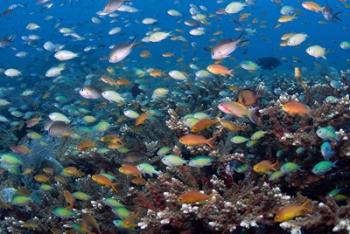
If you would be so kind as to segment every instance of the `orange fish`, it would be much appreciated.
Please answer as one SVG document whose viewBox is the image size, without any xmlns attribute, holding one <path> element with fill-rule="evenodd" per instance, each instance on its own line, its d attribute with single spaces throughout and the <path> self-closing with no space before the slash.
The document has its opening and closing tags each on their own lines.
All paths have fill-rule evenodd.
<svg viewBox="0 0 350 234">
<path fill-rule="evenodd" d="M 75 199 L 71 193 L 69 191 L 65 190 L 64 190 L 63 194 L 66 202 L 71 209 L 73 208 L 75 203 Z"/>
<path fill-rule="evenodd" d="M 116 183 L 113 183 L 110 179 L 105 176 L 97 174 L 96 174 L 92 176 L 92 180 L 96 182 L 98 184 L 106 187 L 110 187 L 114 192 L 117 192 L 116 187 Z"/>
<path fill-rule="evenodd" d="M 139 56 L 142 58 L 148 58 L 152 55 L 151 54 L 149 51 L 145 50 L 144 50 L 140 52 Z"/>
<path fill-rule="evenodd" d="M 126 86 L 130 85 L 130 81 L 126 79 L 122 78 L 121 78 L 117 80 L 116 81 L 115 83 L 119 86 Z"/>
<path fill-rule="evenodd" d="M 227 129 L 227 130 L 235 132 L 240 131 L 245 131 L 247 130 L 247 126 L 243 125 L 238 125 L 228 120 L 224 120 L 220 119 L 219 122 L 223 128 Z"/>
<path fill-rule="evenodd" d="M 189 191 L 180 195 L 177 199 L 178 202 L 182 204 L 193 204 L 199 202 L 199 203 L 204 202 L 208 200 L 209 200 L 210 196 L 211 195 L 207 195 L 198 191 Z"/>
<path fill-rule="evenodd" d="M 27 128 L 30 128 L 35 126 L 40 122 L 41 118 L 39 117 L 34 117 L 34 118 L 27 120 L 26 123 Z"/>
<path fill-rule="evenodd" d="M 216 136 L 211 137 L 213 138 L 208 139 L 200 135 L 189 134 L 184 136 L 183 136 L 179 139 L 180 143 L 189 146 L 196 146 L 207 145 L 212 148 L 214 148 L 214 141 L 216 137 Z"/>
<path fill-rule="evenodd" d="M 140 177 L 138 177 L 133 179 L 132 178 L 131 183 L 132 183 L 136 185 L 145 185 L 146 184 L 146 180 Z"/>
<path fill-rule="evenodd" d="M 122 164 L 122 166 L 117 170 L 121 173 L 125 175 L 136 177 L 142 177 L 141 174 L 141 173 L 137 167 L 131 164 Z"/>
<path fill-rule="evenodd" d="M 278 166 L 278 162 L 272 163 L 272 162 L 268 160 L 264 160 L 258 163 L 253 166 L 253 171 L 257 173 L 262 174 L 270 172 L 272 170 L 276 170 Z"/>
<path fill-rule="evenodd" d="M 195 124 L 191 127 L 191 132 L 192 132 L 196 133 L 204 130 L 217 123 L 217 121 L 216 120 L 206 119 L 202 119 L 200 120 Z"/>
<path fill-rule="evenodd" d="M 228 102 L 224 102 L 219 104 L 218 107 L 220 110 L 226 114 L 230 114 L 240 118 L 243 117 L 249 116 L 250 112 L 248 108 L 244 105 L 238 102 L 234 102 L 230 101 Z"/>
<path fill-rule="evenodd" d="M 290 101 L 282 105 L 282 110 L 288 114 L 292 116 L 298 115 L 302 116 L 310 114 L 310 108 L 304 104 L 300 102 L 296 101 Z"/>
<path fill-rule="evenodd" d="M 213 65 L 209 65 L 207 68 L 208 71 L 215 75 L 223 76 L 227 77 L 225 76 L 233 76 L 233 70 L 231 70 L 224 66 L 219 64 L 211 64 Z"/>
<path fill-rule="evenodd" d="M 95 147 L 96 147 L 96 142 L 90 140 L 86 140 L 81 142 L 77 145 L 77 149 L 81 152 L 87 151 Z"/>
<path fill-rule="evenodd" d="M 316 12 L 320 12 L 322 11 L 322 7 L 318 4 L 312 1 L 306 1 L 302 3 L 302 7 L 307 10 L 312 11 L 318 13 Z"/>
<path fill-rule="evenodd" d="M 12 152 L 19 154 L 27 154 L 31 152 L 31 149 L 24 145 L 18 145 L 16 146 L 11 146 L 10 148 Z"/>
<path fill-rule="evenodd" d="M 109 135 L 104 135 L 104 136 L 100 138 L 100 142 L 101 141 L 108 144 L 114 143 L 118 143 L 122 144 L 122 140 L 119 136 L 111 134 L 107 134 Z"/>
<path fill-rule="evenodd" d="M 174 55 L 174 54 L 170 52 L 166 52 L 161 55 L 166 58 L 171 57 L 175 56 Z"/>
<path fill-rule="evenodd" d="M 246 106 L 251 106 L 255 104 L 256 104 L 258 98 L 257 97 L 254 91 L 247 89 L 242 89 L 244 90 L 240 90 L 238 94 L 238 98 L 237 102 L 238 102 Z"/>
<path fill-rule="evenodd" d="M 61 173 L 65 176 L 72 176 L 79 177 L 83 176 L 83 173 L 79 171 L 76 167 L 67 167 L 63 169 L 63 173 Z"/>
<path fill-rule="evenodd" d="M 135 121 L 135 126 L 139 126 L 143 124 L 145 124 L 143 123 L 147 120 L 148 116 L 146 113 L 142 113 Z"/>
<path fill-rule="evenodd" d="M 111 78 L 107 76 L 102 76 L 101 75 L 100 80 L 105 83 L 113 86 L 117 85 L 115 80 L 114 80 Z"/>
<path fill-rule="evenodd" d="M 40 183 L 47 183 L 49 181 L 49 177 L 47 175 L 41 174 L 39 174 L 35 176 L 34 179 L 36 181 Z"/>
<path fill-rule="evenodd" d="M 148 72 L 150 76 L 155 78 L 162 77 L 164 75 L 163 72 L 157 69 L 150 69 Z"/>
<path fill-rule="evenodd" d="M 274 221 L 277 222 L 282 222 L 290 220 L 296 217 L 305 215 L 307 213 L 312 211 L 312 206 L 311 201 L 307 199 L 306 201 L 301 204 L 293 203 L 295 204 L 290 204 L 286 206 L 279 208 L 274 218 Z"/>
</svg>

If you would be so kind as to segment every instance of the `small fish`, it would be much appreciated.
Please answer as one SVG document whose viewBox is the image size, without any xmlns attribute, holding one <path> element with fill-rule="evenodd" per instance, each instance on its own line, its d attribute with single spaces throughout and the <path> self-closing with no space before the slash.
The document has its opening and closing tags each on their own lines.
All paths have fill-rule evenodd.
<svg viewBox="0 0 350 234">
<path fill-rule="evenodd" d="M 258 98 L 255 92 L 251 90 L 247 89 L 243 89 L 238 92 L 237 102 L 240 103 L 245 106 L 251 106 L 257 103 Z"/>
<path fill-rule="evenodd" d="M 216 120 L 206 119 L 202 119 L 200 120 L 191 127 L 191 132 L 196 133 L 197 133 L 206 129 L 212 126 L 218 122 Z"/>
<path fill-rule="evenodd" d="M 280 171 L 285 174 L 290 174 L 295 172 L 299 170 L 300 169 L 299 165 L 293 162 L 287 162 L 285 163 L 280 167 Z"/>
<path fill-rule="evenodd" d="M 230 54 L 234 52 L 237 48 L 244 45 L 247 40 L 243 39 L 241 35 L 240 37 L 239 37 L 235 39 L 223 40 L 217 45 L 213 48 L 211 50 L 211 58 L 215 60 L 221 60 L 230 56 Z"/>
<path fill-rule="evenodd" d="M 63 194 L 66 202 L 71 210 L 72 209 L 73 209 L 75 203 L 75 199 L 73 195 L 68 190 L 64 190 Z"/>
<path fill-rule="evenodd" d="M 131 164 L 122 164 L 121 167 L 119 167 L 118 171 L 123 174 L 129 176 L 137 177 L 141 177 L 141 171 L 135 166 Z"/>
<path fill-rule="evenodd" d="M 298 115 L 301 116 L 309 115 L 310 113 L 310 108 L 304 104 L 300 102 L 296 101 L 290 101 L 288 102 L 283 104 L 282 106 L 282 110 L 288 114 L 292 116 Z"/>
<path fill-rule="evenodd" d="M 87 201 L 91 199 L 91 196 L 83 192 L 77 191 L 73 193 L 72 194 L 72 195 L 75 199 L 83 201 Z"/>
<path fill-rule="evenodd" d="M 128 218 L 130 214 L 130 212 L 125 206 L 121 205 L 119 206 L 117 206 L 112 208 L 112 212 L 118 216 L 119 218 L 124 219 Z"/>
<path fill-rule="evenodd" d="M 316 132 L 317 136 L 324 140 L 333 141 L 338 141 L 339 138 L 336 133 L 335 129 L 331 126 L 326 126 L 328 127 L 322 127 L 318 129 L 317 130 Z"/>
<path fill-rule="evenodd" d="M 176 155 L 167 155 L 165 156 L 161 159 L 162 163 L 170 167 L 181 166 L 187 163 L 187 161 Z"/>
<path fill-rule="evenodd" d="M 342 19 L 339 18 L 339 15 L 343 12 L 338 12 L 334 13 L 332 9 L 330 7 L 326 6 L 324 8 L 323 6 L 321 12 L 323 16 L 326 21 L 336 21 L 334 20 L 341 21 L 342 23 Z"/>
<path fill-rule="evenodd" d="M 232 69 L 228 69 L 228 68 L 222 65 L 218 64 L 212 64 L 207 67 L 207 70 L 211 73 L 215 75 L 227 77 L 228 76 L 233 76 L 233 71 Z"/>
<path fill-rule="evenodd" d="M 244 105 L 238 102 L 234 102 L 230 101 L 228 102 L 224 102 L 219 104 L 218 106 L 219 110 L 220 110 L 226 114 L 230 114 L 241 118 L 241 117 L 245 117 L 249 115 L 249 109 Z"/>
<path fill-rule="evenodd" d="M 279 23 L 285 23 L 290 22 L 296 19 L 297 14 L 292 14 L 294 15 L 282 15 L 278 20 Z"/>
<path fill-rule="evenodd" d="M 114 192 L 117 192 L 116 185 L 116 184 L 112 182 L 109 178 L 103 175 L 96 174 L 91 177 L 93 181 L 94 181 L 98 184 L 106 187 L 110 187 Z"/>
<path fill-rule="evenodd" d="M 59 208 L 54 208 L 52 212 L 55 216 L 62 218 L 70 218 L 74 216 L 74 212 L 70 209 L 69 208 L 57 207 Z"/>
<path fill-rule="evenodd" d="M 30 196 L 16 195 L 12 198 L 11 203 L 11 204 L 19 206 L 25 206 L 31 202 L 32 202 L 32 198 Z"/>
<path fill-rule="evenodd" d="M 201 203 L 205 202 L 209 200 L 211 196 L 200 192 L 201 191 L 188 191 L 178 196 L 177 201 L 181 204 L 190 204 Z"/>
<path fill-rule="evenodd" d="M 143 125 L 148 118 L 148 114 L 147 113 L 143 113 L 141 114 L 136 118 L 135 122 L 135 126 L 138 126 Z"/>
<path fill-rule="evenodd" d="M 259 130 L 255 132 L 251 135 L 250 139 L 254 141 L 260 140 L 262 138 L 267 134 L 267 131 L 266 131 Z"/>
<path fill-rule="evenodd" d="M 249 138 L 248 138 L 241 136 L 235 136 L 231 138 L 230 141 L 235 144 L 239 144 L 246 143 L 248 140 L 249 142 Z"/>
<path fill-rule="evenodd" d="M 83 173 L 80 171 L 75 167 L 65 167 L 63 170 L 62 175 L 66 176 L 79 177 L 83 176 Z"/>
<path fill-rule="evenodd" d="M 318 4 L 316 2 L 310 1 L 304 1 L 306 2 L 302 2 L 302 7 L 307 10 L 312 11 L 317 13 L 322 11 L 322 7 Z"/>
<path fill-rule="evenodd" d="M 22 165 L 23 163 L 22 158 L 19 156 L 15 154 L 11 153 L 4 153 L 0 155 L 0 162 L 2 163 L 14 165 Z"/>
<path fill-rule="evenodd" d="M 321 149 L 321 153 L 324 159 L 328 161 L 331 158 L 335 155 L 335 151 L 332 148 L 332 146 L 330 142 L 326 141 L 324 142 L 323 142 L 320 148 Z"/>
<path fill-rule="evenodd" d="M 128 43 L 124 43 L 116 45 L 112 50 L 109 56 L 109 60 L 107 60 L 111 63 L 117 63 L 123 60 L 131 53 L 133 48 L 135 45 L 135 40 L 131 41 L 133 42 Z"/>
<path fill-rule="evenodd" d="M 161 172 L 156 170 L 151 164 L 147 163 L 140 163 L 142 164 L 138 164 L 137 167 L 141 172 L 143 174 L 145 174 L 151 176 L 155 175 L 159 175 Z"/>
<path fill-rule="evenodd" d="M 335 167 L 336 162 L 326 161 L 327 160 L 319 162 L 312 168 L 312 172 L 316 175 L 323 175 L 325 174 L 331 170 Z"/>
<path fill-rule="evenodd" d="M 282 222 L 290 220 L 295 218 L 296 217 L 302 216 L 306 214 L 307 213 L 312 211 L 311 202 L 310 200 L 307 200 L 301 204 L 293 203 L 295 204 L 290 204 L 286 206 L 279 208 L 274 218 L 274 221 L 277 222 Z"/>
<path fill-rule="evenodd" d="M 207 145 L 212 148 L 215 148 L 214 143 L 215 140 L 217 136 L 213 136 L 212 138 L 208 139 L 203 136 L 200 135 L 188 134 L 184 136 L 183 136 L 179 139 L 180 143 L 187 146 L 198 146 Z"/>
<path fill-rule="evenodd" d="M 189 166 L 194 167 L 200 168 L 204 167 L 209 166 L 213 163 L 214 159 L 212 157 L 208 156 L 197 156 L 193 158 L 188 162 L 188 164 Z"/>
<path fill-rule="evenodd" d="M 278 164 L 278 162 L 272 163 L 272 162 L 268 160 L 264 160 L 258 163 L 253 166 L 253 171 L 259 174 L 265 174 L 271 172 L 269 171 L 277 170 Z"/>
</svg>

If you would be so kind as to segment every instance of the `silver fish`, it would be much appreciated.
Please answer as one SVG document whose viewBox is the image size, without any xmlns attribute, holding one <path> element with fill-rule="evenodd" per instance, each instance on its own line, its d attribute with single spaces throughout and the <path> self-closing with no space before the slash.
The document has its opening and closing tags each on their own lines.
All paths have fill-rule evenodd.
<svg viewBox="0 0 350 234">
<path fill-rule="evenodd" d="M 112 63 L 117 63 L 125 59 L 131 52 L 135 44 L 134 45 L 134 41 L 131 41 L 133 42 L 127 44 L 125 43 L 120 44 L 115 46 L 114 47 L 109 56 L 109 62 Z"/>
<path fill-rule="evenodd" d="M 239 38 L 235 39 L 224 40 L 222 41 L 217 45 L 213 48 L 211 50 L 211 58 L 215 60 L 220 60 L 226 58 L 232 53 L 239 47 L 243 45 L 243 43 L 247 41 L 240 36 Z"/>
<path fill-rule="evenodd" d="M 118 10 L 123 4 L 124 0 L 109 0 L 109 1 L 105 7 L 104 6 L 103 12 L 109 14 L 114 12 Z"/>
<path fill-rule="evenodd" d="M 83 97 L 87 99 L 97 99 L 101 98 L 101 91 L 96 88 L 95 88 L 91 86 L 87 86 L 83 87 L 83 88 L 79 90 L 79 94 Z"/>
</svg>

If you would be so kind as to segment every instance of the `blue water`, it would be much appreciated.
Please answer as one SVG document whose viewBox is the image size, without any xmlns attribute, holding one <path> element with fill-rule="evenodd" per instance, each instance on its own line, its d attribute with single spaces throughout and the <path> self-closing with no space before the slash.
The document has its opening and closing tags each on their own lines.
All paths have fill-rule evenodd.
<svg viewBox="0 0 350 234">
<path fill-rule="evenodd" d="M 188 34 L 190 27 L 183 25 L 183 19 L 189 19 L 191 15 L 188 11 L 190 3 L 205 6 L 208 10 L 205 14 L 215 14 L 215 11 L 225 6 L 227 2 L 220 4 L 214 2 L 198 1 L 135 1 L 131 4 L 140 10 L 136 13 L 118 12 L 118 17 L 113 18 L 118 22 L 111 24 L 108 16 L 102 18 L 100 24 L 93 24 L 90 19 L 96 16 L 96 12 L 103 9 L 105 1 L 78 1 L 72 0 L 72 4 L 67 1 L 57 1 L 49 10 L 32 1 L 2 1 L 0 9 L 4 10 L 12 3 L 24 4 L 24 7 L 17 8 L 11 13 L 1 18 L 0 31 L 1 37 L 14 34 L 18 36 L 10 46 L 18 51 L 26 51 L 30 54 L 25 58 L 21 59 L 14 57 L 15 50 L 9 48 L 1 50 L 1 61 L 6 61 L 1 67 L 14 67 L 24 70 L 24 74 L 35 72 L 39 73 L 46 66 L 42 63 L 55 63 L 55 59 L 46 51 L 40 51 L 44 42 L 50 40 L 56 43 L 64 44 L 66 49 L 70 49 L 78 52 L 86 46 L 108 46 L 121 42 L 128 41 L 130 37 L 142 38 L 148 30 L 157 27 L 164 31 L 171 31 L 175 35 L 182 35 L 190 42 L 196 42 L 197 46 L 193 48 L 178 41 L 165 40 L 161 43 L 149 43 L 144 46 L 153 53 L 152 59 L 142 60 L 142 66 L 156 66 L 165 69 L 170 69 L 169 65 L 160 63 L 159 60 L 166 60 L 158 55 L 164 52 L 175 52 L 178 57 L 184 57 L 186 63 L 191 61 L 192 57 L 198 57 L 200 64 L 205 65 L 211 63 L 210 54 L 204 49 L 216 44 L 209 39 L 236 38 L 240 33 L 234 31 L 234 27 L 251 28 L 256 30 L 256 34 L 249 37 L 249 45 L 243 49 L 237 50 L 234 54 L 238 61 L 245 59 L 253 60 L 259 57 L 269 56 L 286 57 L 288 64 L 292 66 L 292 56 L 299 57 L 302 65 L 312 69 L 314 63 L 321 63 L 341 69 L 347 68 L 349 61 L 349 52 L 339 48 L 339 43 L 344 40 L 349 40 L 349 9 L 344 8 L 344 4 L 338 1 L 319 2 L 319 4 L 327 4 L 336 12 L 341 11 L 342 22 L 327 22 L 323 24 L 319 24 L 323 19 L 321 14 L 304 10 L 298 1 L 283 1 L 283 4 L 275 4 L 270 1 L 256 1 L 255 5 L 246 7 L 241 13 L 252 13 L 248 20 L 235 25 L 239 14 L 231 15 L 218 15 L 208 19 L 209 25 L 205 27 L 207 31 L 205 35 L 199 37 L 195 37 Z M 279 47 L 280 35 L 289 32 L 303 32 L 309 35 L 308 39 L 301 45 L 297 47 Z M 283 25 L 275 30 L 280 9 L 284 5 L 294 6 L 298 13 L 297 19 Z M 100 48 L 88 53 L 80 52 L 88 64 L 102 63 L 97 60 L 109 54 L 108 48 Z M 308 45 L 318 44 L 327 49 L 327 60 L 317 59 L 309 56 L 304 52 Z M 68 37 L 63 37 L 57 30 L 61 27 L 73 27 L 77 33 L 88 39 L 74 42 Z M 33 47 L 24 45 L 20 37 L 35 33 L 41 38 Z M 144 25 L 139 22 L 146 17 L 152 17 L 158 19 L 158 24 L 149 26 Z M 176 9 L 183 14 L 183 18 L 171 17 L 166 12 L 171 8 Z M 122 33 L 110 37 L 107 32 L 114 26 L 122 27 Z M 24 28 L 30 22 L 35 22 L 42 27 L 36 31 L 29 31 Z M 138 59 L 138 54 L 142 48 L 136 48 L 127 60 Z M 223 35 L 212 37 L 212 33 L 219 30 L 223 31 Z M 45 22 L 44 18 L 49 15 L 54 16 L 52 20 Z M 259 23 L 255 24 L 250 23 L 252 18 L 256 18 Z M 175 29 L 181 29 L 184 33 L 176 33 Z M 39 63 L 32 64 L 34 59 Z M 264 28 L 259 27 L 263 22 Z M 124 64 L 131 66 L 129 62 Z M 107 66 L 108 62 L 102 65 Z M 245 56 L 241 53 L 245 51 Z"/>
</svg>

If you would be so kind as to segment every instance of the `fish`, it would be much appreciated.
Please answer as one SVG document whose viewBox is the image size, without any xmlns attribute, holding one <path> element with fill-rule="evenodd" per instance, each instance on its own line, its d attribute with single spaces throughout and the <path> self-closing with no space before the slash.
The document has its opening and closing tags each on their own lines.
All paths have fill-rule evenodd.
<svg viewBox="0 0 350 234">
<path fill-rule="evenodd" d="M 201 191 L 197 191 L 193 190 L 194 191 L 188 191 L 183 193 L 177 197 L 177 201 L 181 204 L 188 204 L 203 203 L 209 200 L 211 196 L 200 192 Z"/>
<path fill-rule="evenodd" d="M 258 163 L 253 166 L 253 171 L 257 173 L 262 174 L 269 173 L 271 171 L 277 170 L 278 164 L 278 162 L 272 163 L 272 162 L 268 160 L 264 160 Z"/>
<path fill-rule="evenodd" d="M 212 64 L 207 67 L 207 69 L 208 71 L 215 75 L 223 76 L 225 77 L 229 76 L 233 76 L 233 70 L 231 69 L 229 69 L 222 65 L 218 64 Z"/>
<path fill-rule="evenodd" d="M 98 184 L 103 186 L 111 188 L 113 191 L 117 193 L 117 187 L 116 189 L 117 184 L 112 182 L 109 178 L 103 175 L 95 174 L 96 175 L 92 175 L 91 179 Z"/>
<path fill-rule="evenodd" d="M 318 13 L 322 11 L 322 7 L 317 3 L 312 1 L 304 1 L 303 3 L 302 1 L 302 6 L 304 9 Z"/>
<path fill-rule="evenodd" d="M 309 212 L 313 211 L 311 202 L 308 198 L 307 200 L 302 203 L 303 204 L 297 203 L 293 203 L 283 207 L 280 207 L 274 217 L 274 221 L 277 222 L 284 222 L 295 218 L 296 217 L 302 216 Z"/>
<path fill-rule="evenodd" d="M 192 134 L 188 134 L 179 138 L 179 142 L 184 145 L 189 146 L 198 146 L 207 145 L 212 148 L 215 148 L 214 143 L 215 140 L 217 136 L 213 136 L 213 137 L 208 139 L 203 136 L 199 135 Z"/>
<path fill-rule="evenodd" d="M 228 114 L 233 115 L 240 118 L 244 117 L 248 117 L 250 114 L 250 112 L 248 108 L 244 105 L 238 102 L 235 102 L 232 101 L 228 102 L 224 102 L 219 104 L 218 106 L 219 110 L 220 110 L 226 114 Z"/>
<path fill-rule="evenodd" d="M 245 106 L 251 106 L 257 103 L 258 97 L 255 92 L 249 89 L 243 89 L 238 92 L 237 102 L 243 104 Z"/>
<path fill-rule="evenodd" d="M 162 163 L 170 167 L 181 166 L 187 163 L 187 161 L 176 155 L 165 155 L 161 160 Z"/>
<path fill-rule="evenodd" d="M 137 167 L 138 166 L 131 165 L 133 164 L 122 164 L 121 167 L 119 167 L 118 171 L 123 174 L 129 176 L 138 177 L 142 177 L 141 172 Z"/>
<path fill-rule="evenodd" d="M 68 190 L 64 190 L 63 193 L 65 200 L 68 205 L 70 209 L 74 209 L 73 208 L 75 204 L 75 199 L 73 195 Z"/>
<path fill-rule="evenodd" d="M 135 38 L 134 40 L 128 43 L 122 43 L 114 46 L 112 50 L 109 55 L 108 61 L 111 63 L 116 63 L 120 62 L 126 58 L 127 57 L 128 57 L 135 45 Z"/>
<path fill-rule="evenodd" d="M 155 169 L 155 167 L 148 163 L 141 163 L 137 165 L 137 168 L 142 174 L 151 176 L 155 175 L 159 175 L 161 172 Z"/>
<path fill-rule="evenodd" d="M 282 110 L 288 114 L 288 115 L 292 116 L 296 116 L 296 115 L 300 116 L 304 116 L 309 115 L 311 111 L 309 107 L 302 103 L 297 101 L 289 101 L 289 102 L 282 104 Z"/>
<path fill-rule="evenodd" d="M 122 6 L 125 0 L 108 0 L 108 2 L 105 6 L 102 12 L 107 14 L 111 14 L 120 9 Z"/>
<path fill-rule="evenodd" d="M 221 42 L 211 49 L 211 58 L 214 60 L 221 60 L 227 58 L 239 47 L 244 46 L 247 41 L 245 38 L 244 40 L 241 34 L 239 37 L 235 39 L 231 39 L 223 40 Z"/>
<path fill-rule="evenodd" d="M 337 162 L 334 162 L 325 160 L 317 163 L 312 169 L 312 173 L 314 173 L 316 175 L 323 175 L 330 171 L 335 167 L 336 163 Z"/>
<path fill-rule="evenodd" d="M 191 168 L 192 167 L 200 168 L 212 165 L 212 164 L 214 160 L 212 157 L 208 156 L 197 156 L 193 158 L 188 162 L 188 164 Z"/>
<path fill-rule="evenodd" d="M 200 120 L 191 127 L 191 132 L 196 133 L 200 132 L 216 124 L 217 122 L 216 120 L 208 119 L 202 119 Z"/>
<path fill-rule="evenodd" d="M 92 86 L 87 86 L 83 87 L 83 88 L 79 90 L 79 94 L 83 97 L 87 99 L 98 99 L 102 97 L 101 92 L 100 90 Z"/>
<path fill-rule="evenodd" d="M 321 12 L 323 16 L 326 21 L 338 21 L 342 22 L 343 20 L 338 16 L 343 12 L 338 12 L 334 13 L 332 9 L 328 6 L 324 6 L 326 7 L 322 7 Z"/>
</svg>

